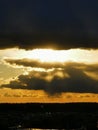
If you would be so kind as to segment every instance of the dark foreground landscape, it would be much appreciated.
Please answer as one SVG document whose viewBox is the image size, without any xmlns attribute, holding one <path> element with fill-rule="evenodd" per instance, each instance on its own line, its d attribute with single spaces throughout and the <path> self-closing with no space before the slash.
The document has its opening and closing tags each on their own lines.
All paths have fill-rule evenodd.
<svg viewBox="0 0 98 130">
<path fill-rule="evenodd" d="M 98 128 L 98 104 L 96 103 L 67 103 L 63 104 L 57 103 L 34 103 L 16 104 L 7 104 L 3 103 L 5 104 L 0 104 L 0 129 L 4 129 L 15 130 L 13 129 L 19 130 L 27 128 L 31 128 L 50 129 L 57 129 L 74 130 L 97 130 Z"/>
</svg>

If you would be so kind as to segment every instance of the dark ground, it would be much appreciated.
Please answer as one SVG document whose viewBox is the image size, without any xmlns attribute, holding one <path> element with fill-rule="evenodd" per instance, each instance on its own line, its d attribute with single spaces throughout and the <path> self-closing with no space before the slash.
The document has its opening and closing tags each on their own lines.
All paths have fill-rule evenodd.
<svg viewBox="0 0 98 130">
<path fill-rule="evenodd" d="M 34 103 L 16 104 L 7 104 L 3 103 L 5 104 L 0 104 L 0 130 L 2 127 L 2 129 L 6 128 L 7 129 L 17 129 L 19 130 L 19 127 L 24 128 L 33 128 L 52 129 L 64 129 L 68 130 L 72 129 L 77 130 L 97 130 L 98 128 L 98 124 L 97 126 L 98 120 L 98 104 L 96 103 L 67 103 L 63 104 L 57 103 Z"/>
</svg>

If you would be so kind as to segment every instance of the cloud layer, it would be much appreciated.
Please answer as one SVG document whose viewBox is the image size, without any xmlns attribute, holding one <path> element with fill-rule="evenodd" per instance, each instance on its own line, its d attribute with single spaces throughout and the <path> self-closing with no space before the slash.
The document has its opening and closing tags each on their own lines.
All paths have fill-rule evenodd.
<svg viewBox="0 0 98 130">
<path fill-rule="evenodd" d="M 76 1 L 70 0 L 54 1 L 50 0 L 44 1 L 36 0 L 38 1 L 16 0 L 11 0 L 7 1 L 5 0 L 1 0 L 0 3 L 0 49 L 5 48 L 16 47 L 28 49 L 34 48 L 53 47 L 58 49 L 75 48 L 81 48 L 79 47 L 88 48 L 98 48 L 98 23 L 98 7 L 97 9 L 98 1 L 96 0 L 91 1 L 87 0 L 81 0 L 83 1 L 77 0 Z"/>
<path fill-rule="evenodd" d="M 15 65 L 27 67 L 38 68 L 50 69 L 53 68 L 65 68 L 65 67 L 67 63 L 65 61 L 64 63 L 60 62 L 42 62 L 39 60 L 34 60 L 25 58 L 23 59 L 7 59 L 3 60 L 7 63 L 9 63 L 9 64 L 14 66 Z"/>
<path fill-rule="evenodd" d="M 31 72 L 27 75 L 20 75 L 17 80 L 11 81 L 9 84 L 0 86 L 2 87 L 6 87 L 14 89 L 20 89 L 37 90 L 43 90 L 50 95 L 57 94 L 59 94 L 63 92 L 72 92 L 89 93 L 98 93 L 98 79 L 96 78 L 94 78 L 98 76 L 98 65 L 96 64 L 90 65 L 74 63 L 67 63 L 65 67 L 64 69 L 64 67 L 60 69 L 56 68 L 52 71 L 46 72 L 33 71 Z M 40 68 L 40 65 L 39 66 Z"/>
</svg>

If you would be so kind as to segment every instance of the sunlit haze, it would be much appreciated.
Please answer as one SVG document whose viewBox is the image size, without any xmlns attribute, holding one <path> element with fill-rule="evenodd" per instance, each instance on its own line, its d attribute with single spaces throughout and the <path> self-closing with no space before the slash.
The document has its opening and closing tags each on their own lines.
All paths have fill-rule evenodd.
<svg viewBox="0 0 98 130">
<path fill-rule="evenodd" d="M 97 63 L 98 61 L 98 57 L 97 59 L 98 54 L 98 50 L 93 50 L 77 49 L 61 50 L 45 49 L 40 49 L 28 50 L 13 48 L 14 49 L 10 49 L 2 50 L 0 52 L 0 57 L 3 58 L 10 58 L 14 59 L 12 58 L 19 59 L 26 58 L 40 60 L 42 62 L 64 62 L 69 61 L 80 62 L 93 63 Z"/>
</svg>

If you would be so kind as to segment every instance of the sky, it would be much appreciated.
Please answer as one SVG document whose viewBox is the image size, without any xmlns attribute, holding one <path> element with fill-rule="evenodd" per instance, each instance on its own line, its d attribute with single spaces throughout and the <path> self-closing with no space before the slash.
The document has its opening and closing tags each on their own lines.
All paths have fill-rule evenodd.
<svg viewBox="0 0 98 130">
<path fill-rule="evenodd" d="M 98 7 L 97 9 L 98 1 L 96 0 L 65 0 L 59 0 L 55 1 L 51 0 L 20 0 L 0 0 L 0 103 L 5 102 L 97 102 L 98 96 L 98 33 Z"/>
</svg>

